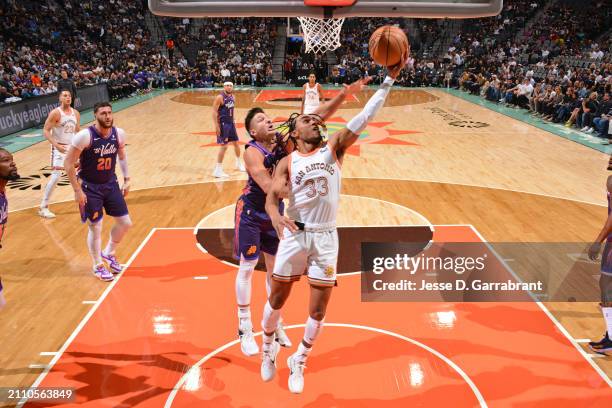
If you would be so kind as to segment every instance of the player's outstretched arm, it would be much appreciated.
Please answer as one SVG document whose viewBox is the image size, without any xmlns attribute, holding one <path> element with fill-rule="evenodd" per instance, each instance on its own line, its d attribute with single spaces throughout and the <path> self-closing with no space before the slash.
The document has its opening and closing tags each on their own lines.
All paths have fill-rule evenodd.
<svg viewBox="0 0 612 408">
<path fill-rule="evenodd" d="M 306 96 L 306 84 L 303 85 L 302 99 L 300 111 L 300 114 L 303 114 L 304 112 L 304 108 Z"/>
<path fill-rule="evenodd" d="M 283 239 L 283 233 L 285 228 L 289 229 L 292 233 L 298 230 L 298 229 L 294 222 L 286 216 L 280 214 L 279 201 L 282 196 L 289 178 L 288 160 L 291 158 L 289 156 L 282 159 L 278 164 L 275 170 L 271 187 L 267 193 L 265 209 L 270 217 L 272 224 L 276 231 L 279 239 Z"/>
<path fill-rule="evenodd" d="M 325 101 L 325 99 L 324 90 L 321 84 L 317 83 L 317 85 L 320 101 Z"/>
<path fill-rule="evenodd" d="M 591 246 L 588 251 L 588 256 L 591 260 L 595 261 L 597 259 L 601 249 L 601 244 L 612 232 L 612 212 L 608 217 L 603 227 L 600 232 L 595 241 Z M 609 176 L 607 182 L 607 188 L 608 192 L 612 194 L 612 176 Z"/>
<path fill-rule="evenodd" d="M 328 142 L 328 146 L 335 151 L 338 158 L 341 161 L 345 151 L 357 140 L 360 134 L 366 127 L 369 122 L 374 118 L 376 114 L 384 104 L 387 96 L 394 82 L 402 67 L 400 66 L 389 70 L 388 75 L 380 87 L 368 101 L 362 111 L 352 119 L 349 122 L 346 127 L 333 135 Z"/>
<path fill-rule="evenodd" d="M 313 113 L 320 116 L 324 122 L 331 117 L 336 112 L 347 97 L 351 95 L 361 91 L 365 85 L 366 85 L 371 81 L 372 77 L 368 77 L 357 80 L 353 83 L 349 85 L 343 85 L 343 89 L 333 98 L 328 102 L 319 106 Z"/>
</svg>

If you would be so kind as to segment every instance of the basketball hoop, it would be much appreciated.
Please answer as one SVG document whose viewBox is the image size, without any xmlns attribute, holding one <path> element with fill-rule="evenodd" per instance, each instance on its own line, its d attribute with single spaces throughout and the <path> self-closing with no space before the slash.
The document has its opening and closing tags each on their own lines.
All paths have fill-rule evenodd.
<svg viewBox="0 0 612 408">
<path fill-rule="evenodd" d="M 336 18 L 324 19 L 309 17 L 297 17 L 300 22 L 304 36 L 305 51 L 317 54 L 322 54 L 328 51 L 333 51 L 341 46 L 340 37 L 341 29 L 345 19 L 343 18 Z"/>
<path fill-rule="evenodd" d="M 316 54 L 322 54 L 328 51 L 333 51 L 341 46 L 340 38 L 340 34 L 345 18 L 333 18 L 333 13 L 336 9 L 349 7 L 355 4 L 357 0 L 304 0 L 304 6 L 311 8 L 323 8 L 323 17 L 307 16 L 297 17 L 301 25 L 304 38 L 305 48 L 305 52 L 312 52 Z"/>
</svg>

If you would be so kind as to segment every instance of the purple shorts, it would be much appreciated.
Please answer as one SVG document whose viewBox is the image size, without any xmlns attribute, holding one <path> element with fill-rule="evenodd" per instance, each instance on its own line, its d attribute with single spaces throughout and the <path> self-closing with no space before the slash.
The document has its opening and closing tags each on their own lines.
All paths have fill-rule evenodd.
<svg viewBox="0 0 612 408">
<path fill-rule="evenodd" d="M 261 251 L 275 256 L 280 242 L 268 215 L 265 211 L 258 210 L 247 204 L 241 196 L 236 205 L 235 218 L 234 257 L 239 260 L 242 256 L 247 260 L 251 260 L 258 259 Z M 281 213 L 284 211 L 281 205 Z"/>
<path fill-rule="evenodd" d="M 103 184 L 96 184 L 83 180 L 81 187 L 87 198 L 87 202 L 84 208 L 80 208 L 82 222 L 84 223 L 88 220 L 94 224 L 103 218 L 103 209 L 109 216 L 118 217 L 124 216 L 128 214 L 128 208 L 118 183 L 116 180 Z"/>
<path fill-rule="evenodd" d="M 0 292 L 2 292 L 3 288 L 1 278 L 0 281 Z"/>
<path fill-rule="evenodd" d="M 607 275 L 612 276 L 612 241 L 606 241 L 601 258 L 601 262 L 600 267 L 601 273 Z"/>
<path fill-rule="evenodd" d="M 237 133 L 236 128 L 234 123 L 226 123 L 220 122 L 220 134 L 217 138 L 217 144 L 222 145 L 228 144 L 230 142 L 234 142 L 239 140 Z"/>
</svg>

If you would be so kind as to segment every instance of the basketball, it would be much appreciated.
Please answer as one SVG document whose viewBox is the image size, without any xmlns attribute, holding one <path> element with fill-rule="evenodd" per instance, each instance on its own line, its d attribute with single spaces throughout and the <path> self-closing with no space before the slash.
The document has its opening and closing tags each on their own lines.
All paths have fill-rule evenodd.
<svg viewBox="0 0 612 408">
<path fill-rule="evenodd" d="M 372 34 L 369 40 L 369 53 L 373 60 L 378 64 L 384 66 L 392 66 L 398 64 L 403 54 L 409 50 L 409 43 L 406 35 L 399 27 L 386 25 L 379 28 Z"/>
</svg>

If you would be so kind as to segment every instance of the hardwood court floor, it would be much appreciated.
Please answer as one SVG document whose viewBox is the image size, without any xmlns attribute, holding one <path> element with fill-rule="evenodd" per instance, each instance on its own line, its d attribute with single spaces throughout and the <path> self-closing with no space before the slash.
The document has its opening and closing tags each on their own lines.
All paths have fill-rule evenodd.
<svg viewBox="0 0 612 408">
<path fill-rule="evenodd" d="M 587 242 L 595 237 L 606 216 L 605 199 L 606 155 L 441 92 L 418 90 L 394 90 L 388 106 L 384 108 L 345 161 L 341 216 L 346 224 L 375 225 L 414 222 L 403 210 L 387 216 L 392 202 L 414 211 L 433 224 L 472 224 L 490 242 Z M 44 142 L 14 155 L 22 175 L 30 178 L 17 189 L 9 189 L 10 221 L 4 249 L 0 253 L 0 270 L 9 304 L 0 315 L 0 343 L 6 345 L 0 353 L 0 386 L 30 385 L 43 369 L 28 366 L 48 363 L 53 357 L 39 353 L 58 351 L 93 305 L 82 301 L 96 301 L 107 286 L 90 276 L 84 229 L 79 222 L 70 187 L 58 187 L 54 199 L 65 202 L 51 206 L 59 218 L 51 221 L 40 220 L 31 207 L 38 205 L 41 190 L 36 190 L 48 161 L 48 146 Z M 127 130 L 130 167 L 134 190 L 128 200 L 135 225 L 118 253 L 126 261 L 155 227 L 195 227 L 202 218 L 218 210 L 220 219 L 231 223 L 231 208 L 243 187 L 245 175 L 229 169 L 234 161 L 226 157 L 226 170 L 232 177 L 226 182 L 213 182 L 210 174 L 216 151 L 213 142 L 209 96 L 201 92 L 177 92 L 164 95 L 115 114 L 115 123 Z M 601 316 L 595 302 L 547 304 L 574 339 L 597 338 L 604 331 Z M 263 106 L 275 118 L 287 117 L 294 103 L 288 95 L 269 90 L 242 94 L 235 114 L 240 122 L 251 105 Z M 366 92 L 337 113 L 329 128 L 340 128 L 367 98 Z M 612 365 L 607 358 L 596 358 L 594 362 L 612 377 Z M 168 254 L 162 249 L 155 254 L 162 261 Z M 233 331 L 233 316 L 227 320 Z M 359 196 L 380 200 L 362 200 Z"/>
</svg>

